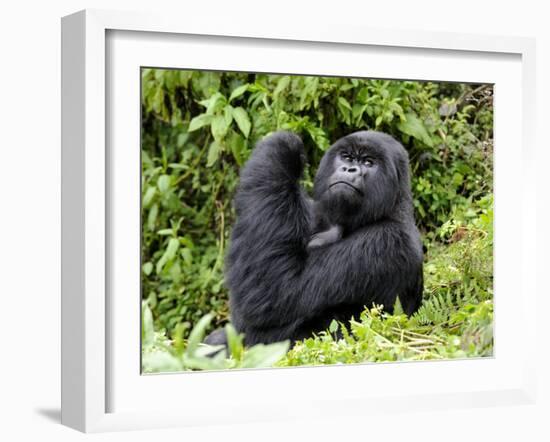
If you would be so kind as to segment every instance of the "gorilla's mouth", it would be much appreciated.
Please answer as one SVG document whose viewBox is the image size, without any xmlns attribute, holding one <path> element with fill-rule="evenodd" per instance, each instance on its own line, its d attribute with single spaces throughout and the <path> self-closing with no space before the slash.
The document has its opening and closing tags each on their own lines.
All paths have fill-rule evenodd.
<svg viewBox="0 0 550 442">
<path fill-rule="evenodd" d="M 338 181 L 331 184 L 330 183 L 329 189 L 337 185 L 343 185 L 347 186 L 351 188 L 357 193 L 362 196 L 363 196 L 363 192 L 359 189 L 354 186 L 350 183 L 345 181 Z"/>
</svg>

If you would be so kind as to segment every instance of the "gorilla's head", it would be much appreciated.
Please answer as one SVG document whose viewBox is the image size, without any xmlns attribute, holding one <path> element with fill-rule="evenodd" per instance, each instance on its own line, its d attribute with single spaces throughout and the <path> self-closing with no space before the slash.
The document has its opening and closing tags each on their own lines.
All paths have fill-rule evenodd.
<svg viewBox="0 0 550 442">
<path fill-rule="evenodd" d="M 331 146 L 322 159 L 315 179 L 314 190 L 314 198 L 326 222 L 330 224 L 340 224 L 349 231 L 380 219 L 390 217 L 394 214 L 412 211 L 410 190 L 408 154 L 401 144 L 387 134 L 371 131 L 360 131 L 341 138 Z"/>
</svg>

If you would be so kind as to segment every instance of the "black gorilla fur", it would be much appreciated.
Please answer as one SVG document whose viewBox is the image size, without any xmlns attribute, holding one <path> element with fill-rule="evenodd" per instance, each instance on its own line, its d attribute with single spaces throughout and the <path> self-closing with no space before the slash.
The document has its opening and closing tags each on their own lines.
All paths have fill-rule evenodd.
<svg viewBox="0 0 550 442">
<path fill-rule="evenodd" d="M 246 344 L 267 343 L 289 339 L 294 342 L 327 328 L 333 319 L 345 321 L 358 316 L 367 305 L 382 304 L 385 310 L 391 312 L 398 295 L 404 312 L 411 315 L 421 304 L 423 285 L 422 269 L 423 255 L 420 236 L 414 222 L 407 151 L 389 135 L 371 131 L 361 131 L 341 138 L 324 154 L 315 179 L 313 200 L 309 199 L 299 183 L 305 160 L 303 143 L 298 136 L 288 132 L 277 132 L 258 143 L 242 172 L 235 200 L 237 218 L 226 263 L 226 282 L 230 291 L 231 319 L 236 329 L 245 335 Z M 219 330 L 207 337 L 207 344 L 225 343 L 224 331 Z"/>
</svg>

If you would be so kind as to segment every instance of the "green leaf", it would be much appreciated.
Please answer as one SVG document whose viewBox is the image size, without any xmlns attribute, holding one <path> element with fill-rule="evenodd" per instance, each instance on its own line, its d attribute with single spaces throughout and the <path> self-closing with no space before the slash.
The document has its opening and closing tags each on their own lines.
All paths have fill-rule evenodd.
<svg viewBox="0 0 550 442">
<path fill-rule="evenodd" d="M 145 353 L 143 356 L 143 370 L 148 373 L 163 372 L 171 372 L 184 370 L 180 360 L 171 354 L 163 351 L 154 351 L 150 353 Z"/>
<path fill-rule="evenodd" d="M 343 97 L 338 97 L 338 103 L 341 107 L 349 110 L 350 112 L 352 109 L 352 108 L 348 101 Z"/>
<path fill-rule="evenodd" d="M 153 318 L 152 313 L 147 303 L 148 302 L 142 302 L 142 346 L 149 346 L 153 344 L 154 338 L 154 331 Z"/>
<path fill-rule="evenodd" d="M 254 368 L 271 367 L 282 358 L 285 356 L 289 348 L 289 341 L 284 341 L 267 345 L 262 344 L 258 344 L 252 347 L 245 352 L 241 366 L 244 368 Z"/>
<path fill-rule="evenodd" d="M 149 275 L 150 275 L 153 269 L 153 265 L 151 262 L 147 262 L 143 264 L 142 269 L 143 273 L 148 276 Z"/>
<path fill-rule="evenodd" d="M 210 167 L 216 162 L 223 147 L 221 143 L 219 141 L 215 140 L 210 145 L 207 158 L 207 167 Z"/>
<path fill-rule="evenodd" d="M 243 165 L 245 158 L 244 159 L 246 144 L 246 142 L 242 135 L 236 133 L 232 133 L 235 134 L 231 138 L 229 142 L 229 146 L 235 160 L 239 166 Z"/>
<path fill-rule="evenodd" d="M 245 93 L 248 89 L 249 84 L 244 84 L 234 89 L 231 94 L 229 98 L 228 102 L 230 102 L 234 99 L 239 97 Z"/>
<path fill-rule="evenodd" d="M 329 327 L 329 331 L 330 333 L 334 333 L 338 330 L 339 326 L 338 322 L 337 321 L 333 319 L 330 324 Z"/>
<path fill-rule="evenodd" d="M 287 88 L 290 83 L 291 77 L 289 76 L 283 76 L 278 82 L 276 87 L 273 93 L 273 99 L 277 99 L 281 92 Z"/>
<path fill-rule="evenodd" d="M 189 335 L 186 352 L 186 356 L 193 357 L 197 348 L 204 338 L 206 330 L 213 318 L 213 314 L 209 313 L 201 318 L 197 323 Z"/>
<path fill-rule="evenodd" d="M 180 252 L 181 255 L 186 265 L 191 265 L 193 261 L 192 253 L 190 249 L 188 248 L 182 248 Z"/>
<path fill-rule="evenodd" d="M 225 351 L 223 350 L 213 356 L 204 356 L 207 354 L 216 351 L 216 347 L 212 346 L 201 345 L 196 351 L 195 355 L 193 356 L 184 355 L 184 364 L 186 368 L 202 370 L 219 370 L 227 368 L 225 357 Z"/>
<path fill-rule="evenodd" d="M 157 263 L 156 268 L 156 274 L 160 274 L 162 270 L 166 263 L 170 261 L 174 258 L 179 247 L 179 241 L 175 238 L 171 238 L 168 243 L 167 247 L 164 253 L 160 259 Z"/>
<path fill-rule="evenodd" d="M 221 93 L 217 92 L 209 98 L 205 100 L 199 101 L 199 105 L 200 104 L 207 107 L 206 114 L 211 115 L 215 114 L 223 108 L 227 102 L 224 96 Z"/>
<path fill-rule="evenodd" d="M 330 143 L 325 134 L 322 128 L 316 126 L 311 124 L 307 124 L 306 129 L 309 134 L 320 149 L 323 151 L 327 150 L 330 144 Z"/>
<path fill-rule="evenodd" d="M 238 107 L 233 109 L 233 117 L 237 123 L 238 127 L 246 138 L 248 138 L 250 131 L 251 127 L 251 123 L 248 115 L 246 111 L 242 107 Z"/>
<path fill-rule="evenodd" d="M 179 247 L 179 242 L 177 238 L 171 238 L 168 243 L 168 245 L 166 249 L 166 255 L 169 260 L 173 259 L 174 258 Z"/>
<path fill-rule="evenodd" d="M 352 108 L 348 101 L 343 97 L 339 97 L 338 100 L 338 108 L 343 118 L 343 120 L 346 124 L 350 124 L 350 115 L 352 111 Z"/>
<path fill-rule="evenodd" d="M 227 105 L 224 109 L 224 115 L 226 127 L 228 128 L 230 127 L 233 120 L 233 118 L 232 111 L 233 113 L 233 108 L 231 105 Z"/>
<path fill-rule="evenodd" d="M 226 118 L 222 115 L 216 115 L 212 121 L 211 126 L 211 131 L 213 136 L 216 141 L 223 139 L 226 134 L 229 127 L 226 122 Z"/>
<path fill-rule="evenodd" d="M 161 229 L 157 231 L 157 234 L 161 236 L 169 236 L 173 234 L 174 232 L 174 230 L 170 228 L 166 228 L 168 229 Z"/>
<path fill-rule="evenodd" d="M 178 148 L 181 148 L 186 143 L 189 138 L 189 133 L 185 132 L 183 132 L 178 135 L 176 144 Z"/>
<path fill-rule="evenodd" d="M 199 75 L 193 75 L 191 79 L 193 91 L 197 93 L 198 96 L 209 96 L 211 95 L 220 89 L 221 77 L 220 72 L 203 72 L 196 73 Z"/>
<path fill-rule="evenodd" d="M 421 121 L 414 113 L 408 113 L 405 115 L 406 119 L 405 121 L 401 121 L 397 124 L 397 128 L 402 132 L 415 138 L 421 141 L 426 145 L 433 148 L 433 142 L 429 134 L 424 125 Z"/>
<path fill-rule="evenodd" d="M 403 315 L 404 313 L 399 297 L 397 297 L 394 306 L 394 310 L 393 315 L 397 316 L 399 315 Z"/>
<path fill-rule="evenodd" d="M 157 185 L 161 193 L 165 193 L 169 188 L 170 184 L 170 177 L 167 175 L 161 175 L 157 181 Z"/>
<path fill-rule="evenodd" d="M 366 103 L 369 95 L 369 91 L 367 87 L 365 87 L 361 89 L 357 95 L 356 100 L 359 103 Z"/>
<path fill-rule="evenodd" d="M 243 341 L 244 339 L 243 335 L 238 334 L 234 327 L 228 323 L 225 327 L 225 331 L 226 333 L 228 346 L 230 355 L 236 360 L 238 361 L 241 359 L 244 349 Z"/>
<path fill-rule="evenodd" d="M 152 201 L 154 197 L 156 192 L 156 188 L 152 186 L 149 186 L 145 192 L 142 203 L 144 208 L 148 208 Z"/>
<path fill-rule="evenodd" d="M 153 106 L 152 104 L 153 109 L 157 114 L 161 114 L 164 107 L 164 92 L 162 88 L 161 87 L 157 87 L 156 91 L 153 98 Z"/>
<path fill-rule="evenodd" d="M 151 231 L 155 230 L 155 226 L 158 214 L 158 204 L 154 203 L 148 213 L 147 222 L 148 229 Z"/>
<path fill-rule="evenodd" d="M 354 104 L 353 108 L 352 109 L 352 115 L 355 120 L 355 125 L 360 127 L 360 123 L 362 122 L 364 112 L 368 109 L 368 104 L 361 105 L 359 104 Z"/>
<path fill-rule="evenodd" d="M 190 132 L 192 132 L 204 126 L 211 124 L 213 117 L 213 115 L 204 114 L 200 114 L 191 120 L 188 130 Z"/>
</svg>

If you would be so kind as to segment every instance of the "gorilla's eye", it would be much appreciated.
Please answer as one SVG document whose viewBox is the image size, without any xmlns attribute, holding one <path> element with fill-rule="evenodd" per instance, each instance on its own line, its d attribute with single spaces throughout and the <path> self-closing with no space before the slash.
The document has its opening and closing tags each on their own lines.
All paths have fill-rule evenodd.
<svg viewBox="0 0 550 442">
<path fill-rule="evenodd" d="M 342 152 L 344 153 L 341 153 L 341 156 L 344 160 L 351 161 L 353 160 L 352 155 L 346 152 Z"/>
<path fill-rule="evenodd" d="M 362 155 L 359 160 L 362 164 L 368 167 L 372 166 L 374 162 L 372 157 L 366 155 Z"/>
</svg>

